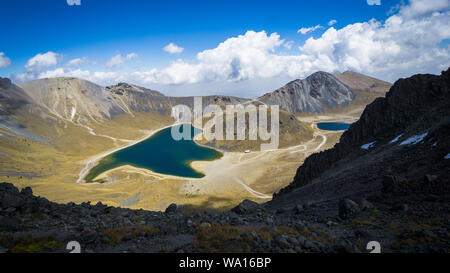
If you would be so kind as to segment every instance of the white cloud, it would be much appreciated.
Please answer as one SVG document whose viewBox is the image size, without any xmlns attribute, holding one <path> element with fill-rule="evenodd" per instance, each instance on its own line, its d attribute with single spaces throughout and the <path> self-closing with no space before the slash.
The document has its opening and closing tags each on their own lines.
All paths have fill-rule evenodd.
<svg viewBox="0 0 450 273">
<path fill-rule="evenodd" d="M 333 20 L 335 19 L 331 20 L 328 22 L 328 26 L 331 26 L 337 23 L 337 20 Z"/>
<path fill-rule="evenodd" d="M 301 28 L 296 32 L 299 33 L 300 33 L 304 35 L 308 33 L 314 32 L 316 30 L 320 28 L 322 28 L 322 26 L 321 25 L 317 25 L 313 27 L 308 27 L 304 28 L 306 27 Z"/>
<path fill-rule="evenodd" d="M 283 44 L 283 45 L 286 49 L 290 50 L 291 49 L 294 42 L 292 41 L 288 41 Z"/>
<path fill-rule="evenodd" d="M 438 65 L 448 66 L 450 62 L 450 55 L 449 48 L 440 48 L 438 43 L 450 38 L 450 12 L 434 13 L 424 17 L 410 17 L 411 13 L 405 10 L 410 10 L 410 5 L 401 8 L 399 13 L 389 17 L 384 23 L 373 20 L 368 22 L 351 24 L 341 29 L 337 30 L 332 27 L 325 32 L 319 39 L 309 38 L 301 49 L 317 58 L 327 58 L 336 70 L 351 70 L 379 76 L 385 79 L 394 80 L 399 77 L 419 72 L 438 72 L 443 68 Z"/>
<path fill-rule="evenodd" d="M 118 82 L 125 79 L 121 74 L 114 72 L 106 72 L 98 71 L 92 72 L 88 70 L 83 70 L 79 69 L 73 70 L 69 68 L 58 68 L 46 71 L 41 73 L 36 77 L 39 79 L 45 78 L 66 77 L 73 77 L 80 78 L 101 84 L 109 84 L 113 83 Z"/>
<path fill-rule="evenodd" d="M 39 74 L 46 70 L 48 67 L 58 65 L 58 59 L 60 58 L 60 54 L 53 52 L 49 51 L 49 52 L 42 54 L 40 53 L 29 59 L 25 65 L 26 71 L 22 73 L 13 75 L 13 79 L 16 81 L 25 81 L 32 80 L 38 78 Z"/>
<path fill-rule="evenodd" d="M 77 58 L 73 59 L 68 62 L 67 62 L 66 66 L 80 66 L 82 64 L 89 62 L 89 59 L 87 57 L 83 57 L 81 58 Z"/>
<path fill-rule="evenodd" d="M 400 15 L 405 18 L 412 18 L 420 16 L 428 15 L 438 11 L 449 11 L 450 4 L 449 0 L 410 0 L 409 5 L 401 6 Z"/>
<path fill-rule="evenodd" d="M 130 53 L 126 55 L 126 59 L 129 60 L 134 59 L 132 58 L 136 58 L 139 56 L 135 53 Z"/>
<path fill-rule="evenodd" d="M 189 63 L 181 59 L 171 63 L 168 67 L 160 70 L 153 69 L 149 71 L 132 73 L 137 81 L 148 83 L 180 84 L 187 83 L 195 83 L 203 81 L 230 80 L 236 81 L 250 79 L 256 77 L 267 77 L 278 73 L 283 70 L 288 62 L 283 63 L 284 56 L 279 56 L 272 54 L 276 48 L 283 44 L 285 40 L 280 40 L 280 36 L 276 33 L 268 35 L 263 31 L 259 32 L 249 31 L 244 35 L 240 35 L 226 40 L 213 49 L 203 51 L 197 54 L 198 64 Z"/>
<path fill-rule="evenodd" d="M 112 68 L 122 66 L 124 64 L 124 60 L 121 54 L 117 54 L 109 59 L 105 64 L 105 66 Z"/>
<path fill-rule="evenodd" d="M 11 62 L 11 60 L 6 56 L 5 56 L 4 52 L 0 52 L 0 68 L 5 67 L 6 67 L 10 66 Z"/>
<path fill-rule="evenodd" d="M 381 5 L 381 0 L 366 0 L 366 3 L 371 6 L 375 5 L 379 5 L 377 6 Z"/>
<path fill-rule="evenodd" d="M 124 64 L 126 60 L 130 60 L 136 58 L 137 58 L 138 55 L 135 53 L 129 53 L 124 57 L 120 54 L 115 55 L 108 60 L 105 64 L 106 67 L 111 68 L 116 68 L 120 67 Z"/>
<path fill-rule="evenodd" d="M 164 47 L 163 50 L 171 54 L 174 54 L 183 52 L 184 48 L 178 46 L 173 43 L 170 43 Z"/>
<path fill-rule="evenodd" d="M 441 69 L 446 69 L 450 63 L 450 47 L 439 47 L 440 42 L 450 38 L 450 12 L 439 10 L 437 5 L 428 16 L 412 17 L 404 15 L 409 6 L 402 6 L 398 12 L 383 22 L 372 20 L 366 22 L 351 24 L 341 29 L 329 28 L 318 38 L 309 38 L 300 48 L 303 53 L 298 55 L 283 55 L 277 54 L 277 49 L 282 45 L 290 47 L 277 33 L 268 34 L 263 31 L 259 32 L 249 31 L 243 35 L 230 38 L 219 44 L 216 48 L 203 51 L 197 54 L 197 62 L 187 62 L 181 59 L 172 63 L 166 68 L 134 73 L 132 79 L 145 84 L 184 84 L 225 80 L 232 81 L 239 81 L 263 78 L 280 77 L 301 78 L 319 70 L 331 72 L 350 70 L 379 77 L 383 79 L 393 81 L 399 78 L 422 72 L 439 73 Z M 316 29 L 321 26 L 317 26 L 310 29 Z"/>
<path fill-rule="evenodd" d="M 412 0 L 411 5 L 416 2 L 416 6 L 400 6 L 396 13 L 384 21 L 373 20 L 348 25 L 340 29 L 329 27 L 319 38 L 308 38 L 300 48 L 302 52 L 288 55 L 279 53 L 280 46 L 288 48 L 293 44 L 283 39 L 276 33 L 269 34 L 264 31 L 248 31 L 244 34 L 226 39 L 216 47 L 198 53 L 194 61 L 179 59 L 160 69 L 153 68 L 146 71 L 129 71 L 125 73 L 64 69 L 56 69 L 30 75 L 36 78 L 54 75 L 80 77 L 105 85 L 121 81 L 125 81 L 146 86 L 169 86 L 168 89 L 174 90 L 174 85 L 198 87 L 202 84 L 210 89 L 216 83 L 226 95 L 226 82 L 232 86 L 235 94 L 239 83 L 246 87 L 252 86 L 253 90 L 268 91 L 269 81 L 278 83 L 279 79 L 288 79 L 303 78 L 318 70 L 333 72 L 351 70 L 391 81 L 417 73 L 438 73 L 450 65 L 450 45 L 442 46 L 442 41 L 450 39 L 450 12 L 447 5 L 442 8 L 437 4 L 426 12 L 418 7 L 419 0 Z M 131 53 L 123 57 L 119 54 L 110 64 L 122 64 L 125 60 L 137 57 Z M 29 74 L 15 76 L 19 80 L 30 80 Z"/>
<path fill-rule="evenodd" d="M 58 63 L 58 59 L 59 55 L 60 54 L 49 51 L 49 52 L 42 54 L 38 54 L 28 60 L 25 66 L 26 70 L 32 72 L 38 72 L 43 69 L 50 66 L 56 65 Z"/>
</svg>

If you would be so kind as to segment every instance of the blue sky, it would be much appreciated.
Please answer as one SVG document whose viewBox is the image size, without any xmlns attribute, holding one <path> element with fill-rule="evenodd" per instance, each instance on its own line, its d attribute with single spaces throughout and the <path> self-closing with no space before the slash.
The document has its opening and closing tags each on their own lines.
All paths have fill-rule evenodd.
<svg viewBox="0 0 450 273">
<path fill-rule="evenodd" d="M 405 76 L 421 67 L 417 64 L 409 64 L 408 56 L 401 54 L 403 47 L 414 55 L 421 52 L 425 63 L 422 69 L 436 66 L 436 61 L 442 67 L 448 65 L 448 32 L 440 30 L 433 42 L 417 44 L 411 48 L 408 41 L 395 41 L 393 45 L 386 36 L 399 36 L 398 26 L 408 32 L 408 25 L 436 24 L 436 11 L 441 26 L 449 27 L 449 0 L 427 0 L 428 6 L 423 6 L 424 0 L 399 1 L 380 0 L 381 5 L 369 5 L 366 0 L 316 1 L 217 0 L 197 1 L 152 0 L 148 1 L 128 0 L 80 0 L 81 5 L 68 5 L 67 0 L 6 0 L 1 2 L 2 15 L 0 19 L 2 30 L 0 37 L 0 76 L 9 77 L 16 81 L 29 80 L 46 76 L 74 76 L 81 75 L 100 84 L 113 84 L 122 80 L 181 95 L 184 89 L 198 93 L 219 92 L 238 93 L 246 91 L 251 96 L 267 91 L 286 81 L 306 76 L 316 70 L 339 72 L 349 69 L 393 81 L 395 76 Z M 386 64 L 376 58 L 377 50 L 391 49 L 390 54 L 397 54 L 399 62 L 405 62 L 396 75 L 386 69 Z M 401 17 L 403 21 L 395 28 L 385 22 L 392 16 Z M 172 42 L 179 50 L 168 52 L 162 49 Z M 367 55 L 371 58 L 365 62 L 364 47 L 373 49 Z M 356 27 L 354 38 L 345 28 Z M 199 59 L 198 54 L 206 50 L 214 50 L 206 53 L 204 59 Z M 69 61 L 80 58 L 76 66 L 68 65 Z M 252 63 L 250 59 L 259 57 L 263 63 Z M 319 26 L 316 30 L 308 32 L 307 28 Z M 364 23 L 363 29 L 358 29 L 358 23 Z M 371 32 L 376 31 L 376 37 L 369 37 Z M 334 45 L 332 50 L 322 45 Z M 109 62 L 114 56 L 117 62 Z M 418 40 L 412 33 L 411 39 Z M 358 52 L 353 48 L 361 46 Z M 305 33 L 299 32 L 302 27 Z"/>
</svg>

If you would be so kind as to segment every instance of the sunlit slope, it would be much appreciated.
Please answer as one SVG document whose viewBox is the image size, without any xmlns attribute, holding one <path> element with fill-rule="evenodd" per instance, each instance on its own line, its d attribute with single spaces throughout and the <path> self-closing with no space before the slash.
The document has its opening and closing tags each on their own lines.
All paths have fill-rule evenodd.
<svg viewBox="0 0 450 273">
<path fill-rule="evenodd" d="M 223 159 L 212 162 L 194 162 L 194 168 L 205 173 L 207 177 L 197 180 L 189 180 L 166 176 L 135 168 L 125 166 L 105 173 L 103 179 L 108 183 L 76 184 L 87 162 L 111 151 L 125 147 L 148 136 L 153 131 L 172 124 L 171 112 L 174 105 L 183 104 L 193 108 L 194 97 L 168 97 L 159 92 L 130 84 L 122 83 L 108 87 L 102 87 L 81 79 L 69 78 L 46 79 L 15 85 L 8 80 L 0 78 L 0 180 L 11 182 L 20 187 L 31 186 L 36 194 L 61 203 L 73 202 L 98 201 L 111 205 L 151 209 L 165 209 L 171 202 L 197 207 L 210 207 L 223 208 L 233 206 L 246 198 L 258 201 L 263 201 L 291 181 L 297 167 L 307 155 L 333 146 L 337 141 L 339 133 L 325 133 L 313 128 L 311 123 L 319 121 L 320 117 L 298 120 L 299 113 L 292 114 L 282 110 L 280 116 L 279 150 L 260 152 L 261 140 L 253 141 L 248 140 L 248 121 L 246 125 L 246 140 L 197 142 L 226 151 Z M 247 104 L 251 102 L 256 106 L 260 106 L 261 102 L 244 98 L 217 95 L 202 97 L 203 108 L 210 104 L 217 104 L 224 110 L 226 105 Z M 358 100 L 357 94 L 355 100 L 342 107 L 342 113 L 347 113 L 354 101 Z M 242 153 L 246 150 L 253 150 L 250 154 Z M 333 109 L 340 109 L 339 105 Z"/>
<path fill-rule="evenodd" d="M 256 117 L 256 120 L 259 120 L 258 108 L 255 107 L 255 111 L 244 112 L 240 113 L 245 117 L 245 136 L 244 140 L 238 140 L 239 129 L 237 127 L 237 114 L 234 115 L 234 119 L 230 114 L 228 117 L 225 110 L 221 117 L 222 123 L 222 130 L 223 140 L 208 140 L 203 133 L 196 138 L 198 143 L 219 149 L 225 151 L 234 151 L 243 152 L 247 150 L 258 151 L 261 149 L 261 144 L 267 144 L 275 140 L 275 131 L 273 131 L 274 135 L 268 140 L 263 140 L 258 132 L 257 140 L 250 140 L 249 133 L 252 127 L 249 122 L 249 116 L 253 112 Z M 278 127 L 279 125 L 278 137 L 278 146 L 273 148 L 284 148 L 297 145 L 310 140 L 313 138 L 313 131 L 310 125 L 300 121 L 292 114 L 282 110 L 280 110 L 278 114 L 279 118 Z M 230 123 L 234 125 L 233 136 L 233 140 L 226 140 L 226 129 L 230 119 L 234 120 Z M 267 131 L 270 135 L 272 133 L 271 110 L 267 110 Z M 203 123 L 207 128 L 210 121 L 212 122 L 214 117 L 204 118 Z M 260 125 L 259 121 L 254 128 L 257 132 Z M 215 132 L 217 130 L 214 125 L 210 132 Z"/>
</svg>

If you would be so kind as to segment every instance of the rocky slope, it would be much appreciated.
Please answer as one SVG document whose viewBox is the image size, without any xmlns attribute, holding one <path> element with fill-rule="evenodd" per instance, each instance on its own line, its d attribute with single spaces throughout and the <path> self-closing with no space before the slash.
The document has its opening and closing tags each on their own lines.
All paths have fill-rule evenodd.
<svg viewBox="0 0 450 273">
<path fill-rule="evenodd" d="M 106 92 L 104 88 L 88 81 L 74 78 L 56 78 L 52 79 L 44 79 L 23 83 L 19 85 L 29 96 L 33 98 L 34 102 L 43 108 L 60 118 L 81 123 L 85 123 L 101 119 L 112 119 L 115 115 L 125 113 L 124 109 L 118 105 L 116 101 Z"/>
<path fill-rule="evenodd" d="M 407 206 L 399 195 L 394 203 L 391 199 L 375 197 L 360 199 L 357 203 L 347 199 L 342 200 L 340 204 L 304 204 L 274 210 L 246 200 L 230 211 L 221 212 L 210 210 L 197 212 L 172 204 L 164 212 L 156 212 L 126 209 L 97 204 L 84 203 L 77 205 L 73 203 L 63 204 L 52 203 L 43 198 L 34 196 L 30 188 L 25 188 L 20 191 L 9 183 L 0 183 L 0 253 L 9 252 L 51 252 L 68 253 L 72 248 L 66 249 L 67 244 L 72 241 L 78 241 L 81 253 L 106 252 L 124 253 L 129 252 L 175 252 L 179 253 L 206 252 L 249 252 L 300 253 L 317 252 L 328 253 L 369 252 L 366 247 L 369 241 L 376 241 L 380 243 L 382 252 L 437 252 L 446 253 L 450 252 L 449 219 L 441 216 L 449 210 L 449 194 L 430 195 L 426 202 L 422 200 L 409 201 Z M 425 188 L 436 194 L 443 183 L 434 181 L 432 186 L 428 183 Z"/>
<path fill-rule="evenodd" d="M 407 79 L 401 79 L 396 82 L 384 98 L 379 98 L 366 107 L 359 121 L 351 125 L 350 129 L 343 134 L 339 142 L 332 149 L 310 156 L 298 170 L 293 182 L 274 197 L 273 203 L 284 204 L 294 200 L 302 203 L 306 199 L 318 202 L 340 197 L 371 192 L 382 189 L 384 176 L 394 175 L 410 181 L 420 180 L 427 174 L 434 175 L 444 180 L 449 178 L 450 160 L 447 159 L 450 151 L 450 142 L 448 138 L 450 131 L 450 69 L 438 76 L 434 75 L 416 75 Z"/>
<path fill-rule="evenodd" d="M 292 81 L 283 87 L 265 95 L 259 98 L 259 100 L 270 105 L 279 105 L 281 109 L 293 113 L 305 112 L 312 113 L 321 113 L 328 109 L 333 108 L 339 105 L 348 105 L 354 98 L 354 94 L 351 89 L 344 84 L 331 74 L 324 72 L 316 72 L 305 79 Z"/>
<path fill-rule="evenodd" d="M 176 97 L 166 96 L 157 91 L 125 83 L 120 83 L 116 85 L 106 87 L 106 91 L 110 94 L 119 105 L 126 109 L 137 112 L 154 110 L 171 115 L 171 108 L 179 104 L 186 105 L 193 109 L 194 105 L 194 97 L 190 96 L 184 97 Z M 212 96 L 206 96 L 202 97 L 203 108 L 211 104 L 217 104 L 224 108 L 228 104 L 234 105 L 239 104 L 243 104 L 249 101 L 249 99 L 247 99 L 229 96 L 221 96 L 216 95 Z"/>
<path fill-rule="evenodd" d="M 18 119 L 19 116 L 32 116 L 30 115 L 41 117 L 44 119 L 48 117 L 47 112 L 37 105 L 35 103 L 33 99 L 22 89 L 16 85 L 11 83 L 10 79 L 4 78 L 0 78 L 0 129 L 2 129 L 5 135 L 13 134 L 35 140 L 43 140 L 40 136 L 33 135 L 32 133 L 28 132 Z"/>
<path fill-rule="evenodd" d="M 354 91 L 364 91 L 374 93 L 379 93 L 383 95 L 389 90 L 392 84 L 384 81 L 379 80 L 375 78 L 366 76 L 355 72 L 350 71 L 346 71 L 342 73 L 333 74 L 335 77 L 347 86 Z"/>
</svg>

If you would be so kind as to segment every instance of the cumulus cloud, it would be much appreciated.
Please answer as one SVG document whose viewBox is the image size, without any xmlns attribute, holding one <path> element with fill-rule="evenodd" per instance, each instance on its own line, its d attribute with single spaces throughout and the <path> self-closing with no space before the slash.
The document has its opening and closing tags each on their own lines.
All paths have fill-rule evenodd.
<svg viewBox="0 0 450 273">
<path fill-rule="evenodd" d="M 90 62 L 88 61 L 90 60 L 86 57 L 81 57 L 83 58 L 77 58 L 73 59 L 68 62 L 67 62 L 66 66 L 80 66 L 82 64 Z"/>
<path fill-rule="evenodd" d="M 102 84 L 108 84 L 120 81 L 126 81 L 146 86 L 150 86 L 222 83 L 226 82 L 235 83 L 252 81 L 265 83 L 269 79 L 292 79 L 305 77 L 316 71 L 339 72 L 350 70 L 392 81 L 398 78 L 424 72 L 431 73 L 438 73 L 450 65 L 450 46 L 442 42 L 450 40 L 450 17 L 449 4 L 442 6 L 440 0 L 435 0 L 433 8 L 422 9 L 423 0 L 411 0 L 410 5 L 400 6 L 397 12 L 384 21 L 373 20 L 351 24 L 339 29 L 331 26 L 318 38 L 309 38 L 298 48 L 302 50 L 297 54 L 280 54 L 280 47 L 289 48 L 293 44 L 283 39 L 276 33 L 248 31 L 244 34 L 229 38 L 222 42 L 217 47 L 199 52 L 194 60 L 179 59 L 160 69 L 155 68 L 142 71 L 131 71 L 124 73 L 63 69 L 56 69 L 39 73 L 34 77 L 42 77 L 54 75 L 78 76 Z M 127 59 L 136 58 L 129 54 L 115 59 L 116 63 L 122 64 Z M 267 91 L 264 86 L 260 85 L 261 89 Z"/>
<path fill-rule="evenodd" d="M 49 67 L 57 65 L 60 58 L 60 54 L 51 51 L 42 54 L 40 53 L 29 59 L 25 65 L 26 70 L 24 73 L 13 75 L 13 79 L 16 81 L 23 81 L 32 80 L 38 78 L 40 73 L 44 71 Z"/>
<path fill-rule="evenodd" d="M 108 60 L 105 64 L 106 67 L 111 68 L 116 68 L 120 67 L 124 64 L 126 60 L 130 60 L 136 58 L 137 58 L 138 55 L 135 53 L 129 53 L 124 57 L 120 54 L 115 55 Z"/>
<path fill-rule="evenodd" d="M 337 20 L 333 20 L 335 19 L 331 20 L 328 22 L 328 26 L 331 26 L 337 23 Z"/>
<path fill-rule="evenodd" d="M 117 54 L 109 59 L 105 64 L 106 67 L 108 67 L 112 68 L 122 66 L 124 63 L 124 58 L 120 55 L 122 54 Z"/>
<path fill-rule="evenodd" d="M 450 13 L 447 6 L 441 6 L 437 1 L 435 7 L 427 11 L 428 16 L 424 16 L 423 10 L 409 6 L 402 6 L 398 12 L 384 21 L 372 20 L 365 22 L 351 24 L 341 29 L 329 28 L 318 38 L 309 38 L 300 48 L 303 54 L 295 55 L 285 55 L 277 54 L 277 48 L 287 43 L 276 33 L 268 34 L 263 31 L 259 32 L 249 31 L 245 34 L 230 38 L 219 44 L 216 48 L 203 51 L 197 54 L 197 62 L 192 63 L 179 59 L 165 68 L 133 73 L 131 79 L 142 83 L 179 84 L 216 81 L 223 80 L 238 81 L 261 78 L 280 77 L 301 78 L 319 70 L 331 72 L 350 70 L 375 76 L 392 81 L 398 78 L 421 72 L 439 73 L 441 69 L 446 69 L 450 63 L 450 46 L 440 47 L 441 42 L 450 38 Z M 411 1 L 411 5 L 418 5 L 419 0 Z M 415 16 L 411 16 L 411 10 L 415 10 Z"/>
<path fill-rule="evenodd" d="M 173 62 L 167 67 L 161 70 L 153 69 L 149 71 L 139 72 L 132 73 L 134 77 L 141 82 L 150 83 L 178 84 L 189 83 L 196 83 L 202 81 L 231 80 L 236 81 L 250 79 L 256 77 L 269 77 L 281 71 L 285 67 L 283 63 L 284 56 L 278 56 L 274 54 L 274 50 L 285 42 L 276 32 L 269 35 L 264 31 L 259 32 L 249 31 L 242 35 L 230 38 L 219 44 L 217 48 L 202 51 L 196 55 L 198 63 L 190 63 L 180 59 Z"/>
<path fill-rule="evenodd" d="M 322 26 L 321 25 L 317 25 L 313 27 L 308 27 L 304 28 L 306 27 L 301 28 L 296 32 L 299 33 L 300 33 L 304 35 L 308 33 L 314 32 L 316 30 L 320 28 L 322 28 Z"/>
<path fill-rule="evenodd" d="M 290 50 L 291 49 L 294 42 L 292 41 L 288 41 L 283 44 L 283 45 L 286 49 Z"/>
<path fill-rule="evenodd" d="M 56 65 L 58 63 L 58 59 L 59 55 L 60 54 L 49 51 L 49 52 L 42 54 L 38 54 L 28 60 L 25 66 L 26 70 L 32 72 L 38 72 L 43 69 L 50 66 Z"/>
<path fill-rule="evenodd" d="M 11 60 L 6 56 L 5 56 L 4 52 L 0 52 L 0 68 L 5 67 L 6 67 L 10 66 L 11 62 Z"/>
<path fill-rule="evenodd" d="M 124 80 L 124 76 L 118 73 L 114 72 L 108 72 L 98 71 L 92 72 L 88 70 L 75 69 L 65 68 L 57 68 L 53 70 L 48 70 L 39 74 L 37 78 L 41 79 L 44 78 L 67 77 L 71 77 L 80 78 L 101 84 L 106 84 L 115 83 Z"/>
<path fill-rule="evenodd" d="M 399 13 L 390 17 L 384 22 L 372 20 L 368 22 L 351 24 L 341 29 L 337 30 L 332 27 L 325 32 L 319 39 L 309 38 L 301 49 L 318 58 L 323 57 L 333 64 L 333 68 L 337 70 L 351 70 L 380 76 L 393 80 L 397 77 L 402 75 L 428 71 L 435 71 L 449 65 L 450 61 L 449 48 L 442 48 L 438 45 L 444 40 L 450 38 L 450 12 L 446 11 L 437 13 L 433 12 L 430 16 L 412 17 L 410 12 L 411 6 L 402 7 Z M 412 3 L 421 1 L 412 1 Z"/>
<path fill-rule="evenodd" d="M 404 5 L 400 7 L 400 15 L 405 18 L 412 18 L 431 14 L 435 12 L 444 11 L 449 11 L 449 5 L 450 5 L 448 0 L 410 0 L 408 5 Z"/>
<path fill-rule="evenodd" d="M 164 47 L 163 50 L 171 54 L 174 54 L 183 52 L 184 48 L 180 47 L 173 43 L 170 43 Z"/>
</svg>

